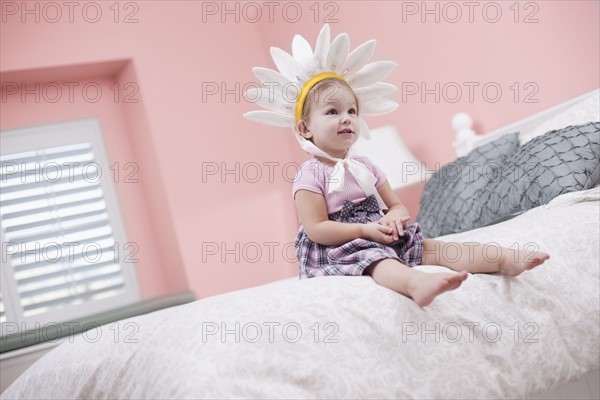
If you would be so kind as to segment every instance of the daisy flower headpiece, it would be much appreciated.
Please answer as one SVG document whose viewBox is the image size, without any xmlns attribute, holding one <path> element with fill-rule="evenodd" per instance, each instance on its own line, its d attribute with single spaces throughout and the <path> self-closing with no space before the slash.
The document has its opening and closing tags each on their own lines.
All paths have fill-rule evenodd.
<svg viewBox="0 0 600 400">
<path fill-rule="evenodd" d="M 300 35 L 294 35 L 291 55 L 280 48 L 271 47 L 270 52 L 278 71 L 260 67 L 253 68 L 253 72 L 265 87 L 249 89 L 246 93 L 246 98 L 251 99 L 266 110 L 245 112 L 244 117 L 250 120 L 274 126 L 293 128 L 301 118 L 303 107 L 309 92 L 316 84 L 325 79 L 337 79 L 347 82 L 358 98 L 361 115 L 380 115 L 394 111 L 399 105 L 395 102 L 384 97 L 397 90 L 396 86 L 381 81 L 398 65 L 392 61 L 377 61 L 369 63 L 375 48 L 376 40 L 369 40 L 350 52 L 350 41 L 348 33 L 340 33 L 331 43 L 329 25 L 325 24 L 319 33 L 314 51 L 306 39 Z M 361 134 L 368 138 L 369 134 L 366 123 L 360 117 Z"/>
</svg>

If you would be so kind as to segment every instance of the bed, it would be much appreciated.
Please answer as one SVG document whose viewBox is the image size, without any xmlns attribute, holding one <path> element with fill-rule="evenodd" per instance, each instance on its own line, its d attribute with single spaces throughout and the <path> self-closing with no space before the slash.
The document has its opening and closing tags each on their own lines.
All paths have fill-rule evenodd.
<svg viewBox="0 0 600 400">
<path fill-rule="evenodd" d="M 514 279 L 494 274 L 471 274 L 459 289 L 440 295 L 432 304 L 421 310 L 413 301 L 375 284 L 370 277 L 326 277 L 303 280 L 292 278 L 249 289 L 232 292 L 128 319 L 137 328 L 134 340 L 115 340 L 114 332 L 100 327 L 100 337 L 79 335 L 44 355 L 2 394 L 2 399 L 133 398 L 459 398 L 572 398 L 575 392 L 582 398 L 598 398 L 597 378 L 600 355 L 600 189 L 597 182 L 586 182 L 590 187 L 559 194 L 545 203 L 478 227 L 439 236 L 442 240 L 490 242 L 509 247 L 538 248 L 551 254 L 549 262 Z M 528 136 L 521 131 L 519 146 L 555 128 L 559 117 L 570 125 L 598 121 L 574 106 L 591 100 L 593 116 L 598 90 L 485 136 L 471 136 L 465 123 L 458 123 L 457 151 L 466 154 L 505 135 L 527 127 Z M 583 395 L 579 387 L 564 391 L 565 385 L 579 380 L 587 389 Z M 426 272 L 444 271 L 444 267 L 426 265 L 415 267 Z"/>
</svg>

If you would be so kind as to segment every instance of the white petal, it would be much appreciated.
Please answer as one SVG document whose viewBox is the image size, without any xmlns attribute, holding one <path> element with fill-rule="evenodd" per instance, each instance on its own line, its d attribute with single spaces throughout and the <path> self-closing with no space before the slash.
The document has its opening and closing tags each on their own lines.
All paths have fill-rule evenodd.
<svg viewBox="0 0 600 400">
<path fill-rule="evenodd" d="M 248 112 L 243 115 L 246 119 L 257 122 L 273 126 L 286 127 L 292 127 L 295 121 L 294 117 L 278 113 L 271 111 L 266 111 L 261 110 L 255 111 Z"/>
<path fill-rule="evenodd" d="M 315 47 L 314 55 L 314 59 L 317 64 L 319 69 L 323 69 L 325 64 L 327 54 L 329 50 L 330 44 L 330 29 L 328 24 L 325 24 L 322 28 L 317 39 Z"/>
<path fill-rule="evenodd" d="M 347 78 L 350 85 L 354 88 L 364 87 L 375 83 L 385 78 L 398 65 L 392 61 L 378 61 L 366 65 L 353 75 Z"/>
<path fill-rule="evenodd" d="M 349 37 L 346 33 L 342 33 L 335 38 L 330 47 L 326 59 L 325 70 L 334 71 L 340 73 L 343 71 L 342 69 L 347 59 L 350 45 L 349 41 Z"/>
<path fill-rule="evenodd" d="M 294 105 L 285 99 L 279 91 L 268 88 L 253 88 L 248 89 L 245 93 L 245 97 L 248 102 L 255 103 L 267 109 L 286 114 L 293 115 Z"/>
<path fill-rule="evenodd" d="M 362 44 L 349 54 L 345 64 L 343 68 L 343 75 L 348 76 L 352 75 L 363 67 L 371 58 L 373 54 L 375 48 L 376 40 L 371 40 Z"/>
<path fill-rule="evenodd" d="M 359 122 L 359 135 L 363 137 L 368 140 L 371 138 L 370 130 L 369 130 L 368 126 L 363 118 L 358 118 Z"/>
<path fill-rule="evenodd" d="M 376 98 L 363 102 L 360 106 L 360 113 L 367 115 L 379 115 L 391 112 L 395 110 L 398 106 L 397 102 L 384 98 Z"/>
<path fill-rule="evenodd" d="M 294 60 L 292 56 L 288 53 L 279 48 L 275 47 L 271 47 L 271 55 L 280 73 L 291 81 L 296 82 L 299 74 L 299 69 L 297 64 Z"/>
<path fill-rule="evenodd" d="M 252 70 L 255 75 L 266 87 L 270 87 L 279 88 L 280 90 L 291 82 L 290 80 L 282 75 L 278 72 L 270 69 L 260 67 L 256 67 L 252 69 Z"/>
<path fill-rule="evenodd" d="M 313 58 L 312 48 L 305 38 L 300 35 L 295 35 L 293 39 L 292 46 L 292 52 L 294 60 L 300 65 L 305 65 L 311 62 Z"/>
<path fill-rule="evenodd" d="M 355 89 L 354 91 L 361 101 L 365 101 L 374 98 L 379 97 L 383 97 L 398 90 L 397 87 L 391 84 L 383 82 L 374 83 L 376 84 Z"/>
</svg>

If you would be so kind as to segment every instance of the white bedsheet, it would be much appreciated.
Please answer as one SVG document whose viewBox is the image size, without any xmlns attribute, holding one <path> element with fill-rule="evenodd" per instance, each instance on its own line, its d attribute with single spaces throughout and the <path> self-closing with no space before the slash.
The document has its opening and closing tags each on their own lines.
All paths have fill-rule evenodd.
<svg viewBox="0 0 600 400">
<path fill-rule="evenodd" d="M 599 367 L 600 207 L 598 189 L 566 195 L 504 223 L 459 234 L 444 236 L 445 240 L 492 242 L 502 245 L 523 247 L 533 241 L 552 258 L 540 267 L 515 278 L 481 274 L 471 275 L 459 289 L 443 294 L 423 310 L 411 300 L 375 284 L 370 277 L 328 277 L 305 280 L 290 279 L 214 297 L 130 319 L 138 329 L 126 342 L 125 335 L 134 331 L 120 320 L 120 338 L 115 338 L 115 327 L 100 327 L 101 338 L 93 343 L 95 334 L 76 337 L 73 343 L 62 344 L 38 361 L 3 394 L 2 398 L 231 398 L 522 398 L 549 390 Z M 418 266 L 425 271 L 446 270 L 442 267 Z M 296 341 L 297 326 L 302 330 Z M 222 338 L 223 328 L 230 331 Z"/>
</svg>

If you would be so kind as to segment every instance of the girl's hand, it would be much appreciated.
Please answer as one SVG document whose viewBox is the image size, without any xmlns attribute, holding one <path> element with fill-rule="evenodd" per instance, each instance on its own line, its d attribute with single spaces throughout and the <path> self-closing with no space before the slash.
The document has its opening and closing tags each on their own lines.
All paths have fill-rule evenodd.
<svg viewBox="0 0 600 400">
<path fill-rule="evenodd" d="M 370 222 L 362 225 L 362 232 L 361 237 L 364 239 L 371 240 L 383 244 L 388 244 L 394 241 L 393 233 L 393 229 L 389 226 L 383 225 L 377 222 Z"/>
<path fill-rule="evenodd" d="M 392 213 L 388 213 L 388 214 L 377 221 L 379 224 L 387 226 L 392 229 L 392 236 L 395 242 L 400 237 L 404 235 L 404 228 L 406 228 L 410 219 L 410 216 L 390 215 Z"/>
</svg>

